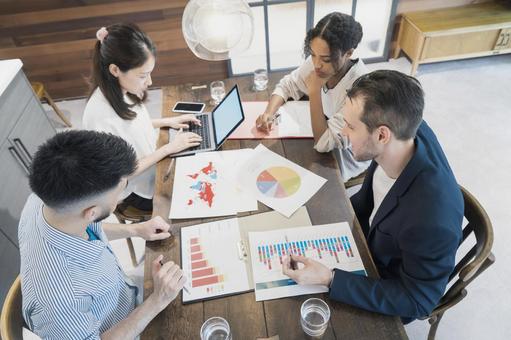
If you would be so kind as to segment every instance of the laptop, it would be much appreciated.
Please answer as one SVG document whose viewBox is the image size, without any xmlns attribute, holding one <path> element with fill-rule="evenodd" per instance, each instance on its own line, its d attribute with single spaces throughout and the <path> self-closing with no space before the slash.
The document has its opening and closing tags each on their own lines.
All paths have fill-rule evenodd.
<svg viewBox="0 0 511 340">
<path fill-rule="evenodd" d="M 206 113 L 196 114 L 196 116 L 201 122 L 201 126 L 190 123 L 189 129 L 184 131 L 194 132 L 202 137 L 202 141 L 200 145 L 172 155 L 172 157 L 191 155 L 201 152 L 213 151 L 219 149 L 233 131 L 244 121 L 245 117 L 237 85 L 235 85 L 223 99 L 214 109 L 211 113 Z M 173 129 L 169 129 L 169 136 L 171 141 L 178 132 Z"/>
</svg>

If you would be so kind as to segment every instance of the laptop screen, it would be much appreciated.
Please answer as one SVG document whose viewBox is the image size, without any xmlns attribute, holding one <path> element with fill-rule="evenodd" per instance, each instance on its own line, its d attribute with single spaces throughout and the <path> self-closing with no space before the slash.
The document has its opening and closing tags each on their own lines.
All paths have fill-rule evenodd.
<svg viewBox="0 0 511 340">
<path fill-rule="evenodd" d="M 215 132 L 217 148 L 219 147 L 235 128 L 239 126 L 244 119 L 244 114 L 237 86 L 236 84 L 212 112 L 212 118 Z"/>
</svg>

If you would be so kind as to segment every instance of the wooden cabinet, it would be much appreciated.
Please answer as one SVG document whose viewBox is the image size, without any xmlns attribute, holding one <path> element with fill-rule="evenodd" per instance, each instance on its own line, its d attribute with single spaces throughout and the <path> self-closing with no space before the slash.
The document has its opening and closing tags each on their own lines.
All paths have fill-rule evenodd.
<svg viewBox="0 0 511 340">
<path fill-rule="evenodd" d="M 495 51 L 496 50 L 500 50 L 511 49 L 511 28 L 506 28 L 500 30 L 498 37 L 494 46 Z"/>
<path fill-rule="evenodd" d="M 21 69 L 0 96 L 0 215 L 0 306 L 2 305 L 7 291 L 19 272 L 19 255 L 17 231 L 20 215 L 27 198 L 31 192 L 28 180 L 29 169 L 33 156 L 39 145 L 56 133 L 45 113 L 39 101 L 35 96 L 30 85 Z"/>
<path fill-rule="evenodd" d="M 414 75 L 419 64 L 507 53 L 511 53 L 511 8 L 497 3 L 490 2 L 480 4 L 435 10 L 407 13 L 403 14 L 402 22 L 399 29 L 398 44 L 394 54 L 394 58 L 398 57 L 401 50 L 412 60 L 412 67 L 411 74 Z"/>
</svg>

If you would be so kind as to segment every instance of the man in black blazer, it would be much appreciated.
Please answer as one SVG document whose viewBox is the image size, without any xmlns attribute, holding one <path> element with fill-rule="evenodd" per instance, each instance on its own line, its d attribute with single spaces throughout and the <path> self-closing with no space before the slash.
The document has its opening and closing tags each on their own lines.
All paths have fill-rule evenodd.
<svg viewBox="0 0 511 340">
<path fill-rule="evenodd" d="M 330 298 L 371 311 L 384 314 L 400 316 L 405 323 L 429 314 L 436 305 L 443 294 L 455 264 L 455 255 L 462 238 L 463 200 L 459 187 L 438 141 L 433 132 L 422 119 L 424 96 L 419 82 L 414 78 L 395 71 L 384 70 L 372 72 L 359 78 L 350 90 L 344 107 L 345 125 L 341 133 L 350 141 L 355 159 L 372 161 L 361 189 L 351 200 L 381 278 L 375 279 L 336 269 L 331 270 L 314 260 L 294 255 L 284 261 L 283 272 L 300 284 L 321 284 L 330 287 Z M 299 269 L 295 269 L 294 261 L 302 263 Z"/>
</svg>

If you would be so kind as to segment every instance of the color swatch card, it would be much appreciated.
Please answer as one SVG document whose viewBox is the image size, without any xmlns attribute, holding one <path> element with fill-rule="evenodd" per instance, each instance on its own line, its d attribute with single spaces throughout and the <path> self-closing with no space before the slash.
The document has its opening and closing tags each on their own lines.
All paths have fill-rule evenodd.
<svg viewBox="0 0 511 340">
<path fill-rule="evenodd" d="M 263 113 L 268 103 L 267 101 L 261 102 L 242 102 L 243 109 L 245 114 L 245 119 L 227 139 L 268 139 L 291 138 L 313 138 L 313 134 L 311 120 L 309 101 L 289 101 L 279 108 L 276 114 L 273 126 L 269 133 L 260 132 L 256 127 L 256 121 L 259 115 Z"/>
<path fill-rule="evenodd" d="M 257 210 L 257 201 L 252 196 L 238 188 L 234 180 L 238 162 L 249 157 L 254 150 L 248 149 L 241 150 L 199 153 L 193 156 L 177 158 L 175 172 L 172 197 L 169 218 L 195 218 L 234 215 L 240 212 Z"/>
<path fill-rule="evenodd" d="M 241 238 L 237 218 L 224 220 L 187 227 L 181 229 L 181 249 L 182 269 L 188 280 L 186 284 L 190 293 L 183 290 L 183 302 L 205 299 L 247 291 L 251 289 L 248 278 L 246 262 L 240 256 L 238 248 Z"/>
<path fill-rule="evenodd" d="M 301 255 L 313 259 L 322 263 L 330 269 L 336 268 L 362 275 L 366 275 L 365 270 L 348 224 L 344 222 L 342 223 L 328 224 L 309 227 L 302 227 L 261 232 L 249 232 L 249 239 L 253 278 L 255 290 L 256 301 L 260 301 L 299 295 L 327 292 L 329 288 L 325 286 L 313 285 L 299 285 L 282 273 L 282 258 L 289 254 Z M 299 264 L 299 268 L 303 265 Z"/>
<path fill-rule="evenodd" d="M 239 186 L 245 191 L 251 194 L 261 202 L 288 217 L 311 198 L 321 187 L 327 180 L 298 165 L 271 151 L 261 144 L 255 148 L 251 157 L 243 164 L 238 168 L 237 181 Z"/>
</svg>

